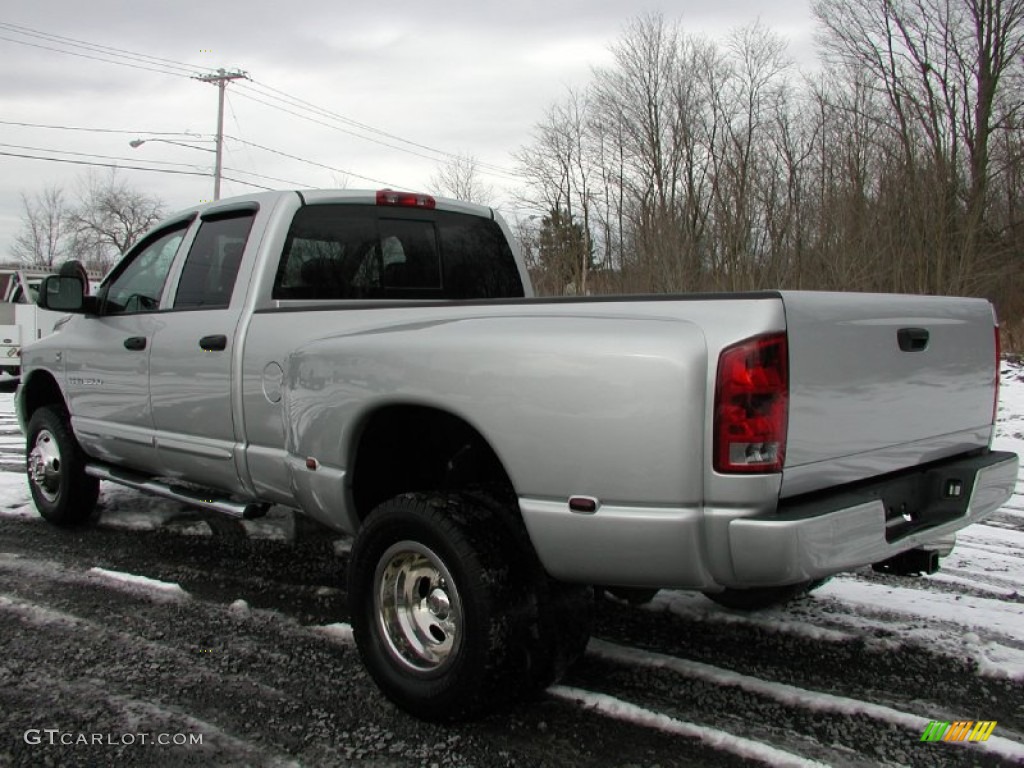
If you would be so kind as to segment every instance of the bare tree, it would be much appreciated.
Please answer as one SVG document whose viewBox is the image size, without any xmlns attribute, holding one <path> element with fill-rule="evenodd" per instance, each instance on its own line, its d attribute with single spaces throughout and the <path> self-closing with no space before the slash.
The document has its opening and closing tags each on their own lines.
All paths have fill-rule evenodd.
<svg viewBox="0 0 1024 768">
<path fill-rule="evenodd" d="M 69 223 L 70 210 L 61 187 L 54 185 L 30 197 L 23 192 L 21 196 L 24 211 L 21 230 L 16 237 L 11 248 L 12 255 L 19 261 L 27 266 L 52 268 L 64 260 L 74 257 L 73 230 Z"/>
<path fill-rule="evenodd" d="M 714 109 L 724 140 L 712 157 L 714 210 L 720 287 L 734 290 L 758 287 L 760 270 L 769 259 L 769 231 L 780 205 L 779 155 L 776 149 L 776 131 L 783 125 L 776 118 L 786 112 L 786 78 L 789 65 L 784 40 L 759 23 L 733 31 L 728 40 L 729 77 L 714 96 Z"/>
<path fill-rule="evenodd" d="M 482 182 L 477 159 L 470 155 L 459 155 L 439 166 L 430 180 L 431 187 L 441 195 L 484 205 L 492 205 L 494 196 L 493 187 Z"/>
<path fill-rule="evenodd" d="M 864 72 L 890 107 L 893 120 L 882 120 L 877 127 L 898 137 L 904 176 L 913 189 L 904 190 L 902 198 L 912 200 L 915 235 L 928 254 L 915 254 L 919 268 L 910 289 L 957 292 L 975 290 L 975 268 L 986 223 L 993 135 L 1009 128 L 1024 109 L 1021 73 L 1024 50 L 1024 0 L 817 0 L 813 8 L 824 30 L 821 40 L 829 56 L 851 72 Z"/>
<path fill-rule="evenodd" d="M 12 255 L 24 264 L 52 269 L 65 260 L 76 259 L 92 269 L 105 270 L 163 216 L 163 204 L 156 198 L 132 187 L 113 170 L 105 176 L 88 175 L 78 181 L 79 191 L 75 204 L 70 203 L 63 188 L 54 185 L 32 196 L 22 193 L 24 211 L 21 229 L 11 249 Z"/>
<path fill-rule="evenodd" d="M 69 218 L 79 253 L 87 254 L 86 260 L 93 266 L 108 267 L 164 215 L 163 203 L 155 197 L 132 187 L 113 170 L 103 177 L 88 175 L 83 182 L 79 196 L 79 204 Z"/>
<path fill-rule="evenodd" d="M 553 292 L 578 277 L 554 265 L 590 267 L 591 261 L 558 259 L 579 241 L 601 260 L 587 290 L 668 291 L 770 287 L 972 294 L 995 299 L 1002 318 L 1024 316 L 1024 54 L 1024 0 L 815 0 L 826 67 L 813 79 L 797 78 L 780 37 L 758 24 L 739 29 L 722 43 L 695 37 L 657 14 L 632 20 L 611 47 L 612 63 L 595 71 L 591 84 L 553 105 L 537 125 L 531 142 L 516 154 L 526 186 L 522 199 L 531 210 L 558 211 L 533 235 L 534 273 Z M 583 225 L 583 237 L 569 237 L 575 224 Z M 1024 342 L 1023 319 L 1017 335 Z"/>
</svg>

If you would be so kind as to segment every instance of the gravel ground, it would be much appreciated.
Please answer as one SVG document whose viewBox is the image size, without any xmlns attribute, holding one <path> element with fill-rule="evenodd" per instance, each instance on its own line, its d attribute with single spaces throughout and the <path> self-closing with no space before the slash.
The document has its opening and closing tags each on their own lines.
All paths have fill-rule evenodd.
<svg viewBox="0 0 1024 768">
<path fill-rule="evenodd" d="M 445 726 L 420 722 L 395 709 L 371 683 L 350 640 L 343 576 L 347 560 L 346 541 L 297 527 L 282 509 L 257 524 L 232 525 L 165 501 L 149 501 L 128 490 L 104 485 L 100 525 L 70 532 L 47 525 L 27 506 L 22 476 L 0 470 L 0 766 L 197 765 L 408 766 L 632 766 L 837 765 L 979 766 L 1024 764 L 1024 496 L 1015 496 L 1005 510 L 964 540 L 947 563 L 945 580 L 886 577 L 867 570 L 837 578 L 817 593 L 778 610 L 748 616 L 721 609 L 699 596 L 665 591 L 643 609 L 603 597 L 599 602 L 595 641 L 561 685 L 534 701 L 473 723 Z M 997 720 L 993 737 L 987 744 L 930 744 L 919 741 L 928 720 Z M 17 469 L 22 459 L 10 416 L 0 401 L 0 469 Z M 201 739 L 201 743 L 161 744 L 155 740 Z"/>
<path fill-rule="evenodd" d="M 550 696 L 475 723 L 443 727 L 419 722 L 396 710 L 374 689 L 345 633 L 321 628 L 347 619 L 342 577 L 346 555 L 328 538 L 309 536 L 297 542 L 196 535 L 195 516 L 188 512 L 184 522 L 151 532 L 106 527 L 68 533 L 31 518 L 0 518 L 0 763 L 16 765 L 143 765 L 604 766 L 742 765 L 752 759 L 708 743 L 602 714 L 576 703 L 571 695 Z M 603 694 L 670 718 L 769 745 L 828 765 L 1001 765 L 1012 761 L 962 745 L 921 744 L 918 732 L 873 715 L 831 711 L 674 671 L 662 659 L 692 659 L 759 680 L 791 685 L 813 697 L 825 693 L 936 719 L 982 717 L 999 721 L 997 735 L 1024 732 L 1023 683 L 978 675 L 970 664 L 912 644 L 894 647 L 861 639 L 824 641 L 744 622 L 707 622 L 663 610 L 642 610 L 608 600 L 600 602 L 596 644 L 564 682 L 564 690 Z M 24 741 L 31 730 L 58 729 L 66 740 L 96 733 L 116 742 L 129 734 L 201 734 L 203 745 L 168 746 L 135 744 L 66 745 Z M 181 592 L 131 585 L 96 568 L 178 584 Z M 615 658 L 617 649 L 631 649 L 655 663 L 649 666 Z"/>
</svg>

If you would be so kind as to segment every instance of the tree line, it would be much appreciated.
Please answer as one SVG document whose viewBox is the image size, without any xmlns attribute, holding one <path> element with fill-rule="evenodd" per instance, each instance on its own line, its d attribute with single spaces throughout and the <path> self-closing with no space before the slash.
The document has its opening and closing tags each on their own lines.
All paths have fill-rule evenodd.
<svg viewBox="0 0 1024 768">
<path fill-rule="evenodd" d="M 631 20 L 612 47 L 612 65 L 594 71 L 591 83 L 551 106 L 516 159 L 528 183 L 525 202 L 548 213 L 519 228 L 539 291 L 547 293 L 708 291 L 783 288 L 978 295 L 993 299 L 1008 322 L 1022 316 L 1024 229 L 1024 0 L 815 0 L 820 69 L 804 75 L 787 58 L 785 40 L 759 23 L 738 29 L 722 43 L 689 33 L 678 23 L 653 14 Z"/>
<path fill-rule="evenodd" d="M 165 206 L 159 199 L 131 186 L 113 170 L 105 175 L 88 174 L 77 181 L 77 193 L 70 193 L 61 185 L 52 185 L 34 194 L 22 193 L 22 213 L 21 226 L 9 251 L 15 262 L 27 266 L 54 269 L 67 260 L 77 260 L 89 269 L 104 273 L 143 234 L 163 217 Z"/>
</svg>

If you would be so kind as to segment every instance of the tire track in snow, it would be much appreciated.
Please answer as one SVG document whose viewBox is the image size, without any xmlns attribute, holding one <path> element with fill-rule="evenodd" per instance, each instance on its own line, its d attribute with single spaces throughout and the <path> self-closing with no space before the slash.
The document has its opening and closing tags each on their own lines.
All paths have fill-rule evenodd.
<svg viewBox="0 0 1024 768">
<path fill-rule="evenodd" d="M 648 670 L 663 671 L 686 678 L 705 682 L 722 687 L 733 687 L 786 706 L 801 708 L 812 713 L 869 718 L 881 724 L 894 724 L 906 730 L 908 741 L 918 738 L 933 717 L 897 709 L 873 702 L 798 687 L 744 674 L 696 661 L 619 645 L 598 639 L 592 639 L 586 652 L 589 657 Z M 971 747 L 1009 761 L 1024 762 L 1024 745 L 1021 734 L 1003 728 L 1003 734 Z"/>
<path fill-rule="evenodd" d="M 710 677 L 679 674 L 663 664 L 657 666 L 620 662 L 590 654 L 566 679 L 565 685 L 615 698 L 680 721 L 695 724 L 773 747 L 805 759 L 843 768 L 873 768 L 880 764 L 910 765 L 916 768 L 975 768 L 979 755 L 960 752 L 938 755 L 934 750 L 922 751 L 920 737 L 924 727 L 915 731 L 900 724 L 812 707 L 807 702 L 781 701 L 779 697 Z M 1005 764 L 1005 760 L 997 755 L 984 757 L 991 764 Z M 863 689 L 860 693 L 873 699 L 882 693 Z M 935 706 L 936 718 L 948 710 Z M 641 658 L 649 652 L 630 649 L 636 651 Z M 752 675 L 743 675 L 743 679 L 754 680 Z"/>
<path fill-rule="evenodd" d="M 758 741 L 749 740 L 724 731 L 679 720 L 659 712 L 655 712 L 609 695 L 566 686 L 559 685 L 548 688 L 548 693 L 554 697 L 590 708 L 608 716 L 675 735 L 700 740 L 719 750 L 730 752 L 742 758 L 757 760 L 766 764 L 783 768 L 821 768 L 829 764 L 806 759 L 800 756 Z"/>
<path fill-rule="evenodd" d="M 866 610 L 829 598 L 805 598 L 785 607 L 747 614 L 724 610 L 696 594 L 669 591 L 660 593 L 651 604 L 638 611 L 619 604 L 606 604 L 600 612 L 596 635 L 624 646 L 633 646 L 671 656 L 697 659 L 740 673 L 814 690 L 822 690 L 856 699 L 882 701 L 898 709 L 922 711 L 920 705 L 959 716 L 1000 720 L 1009 727 L 1024 731 L 1024 712 L 1017 705 L 1024 697 L 1024 682 L 1004 676 L 1019 652 L 963 630 L 928 626 L 930 622 Z M 982 675 L 970 658 L 978 652 L 992 675 Z"/>
</svg>

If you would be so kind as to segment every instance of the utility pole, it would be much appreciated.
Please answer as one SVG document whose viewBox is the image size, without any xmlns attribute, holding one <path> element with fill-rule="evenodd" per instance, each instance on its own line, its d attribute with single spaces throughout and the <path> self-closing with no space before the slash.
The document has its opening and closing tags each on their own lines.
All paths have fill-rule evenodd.
<svg viewBox="0 0 1024 768">
<path fill-rule="evenodd" d="M 216 154 L 214 180 L 214 201 L 220 200 L 220 193 L 222 169 L 223 124 L 225 89 L 228 81 L 238 79 L 248 79 L 247 73 L 240 70 L 229 72 L 220 67 L 216 74 L 198 75 L 193 78 L 208 83 L 216 83 L 219 89 L 217 130 L 216 137 Z"/>
</svg>

